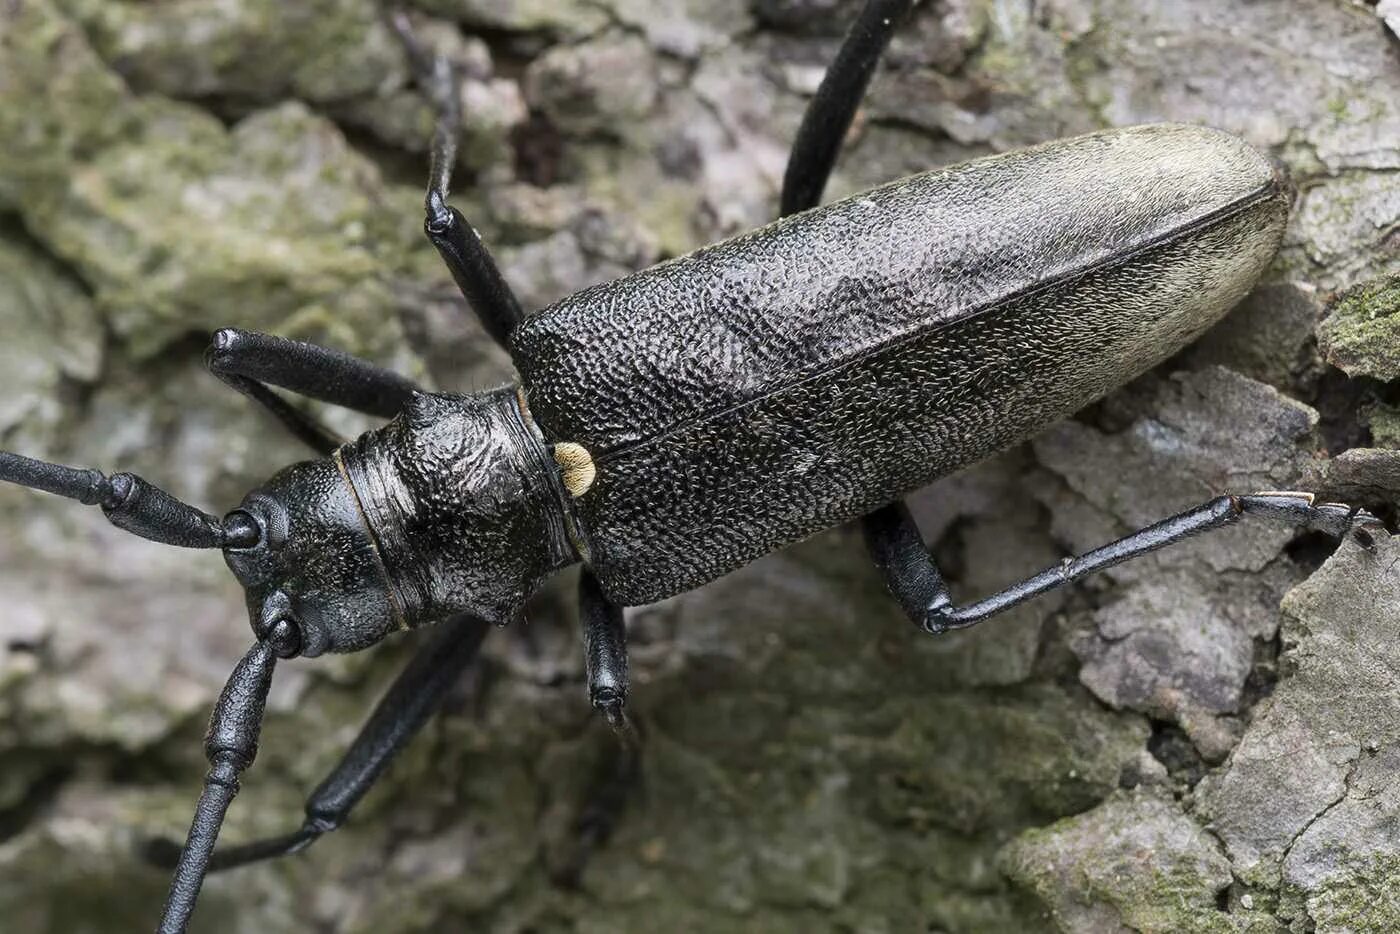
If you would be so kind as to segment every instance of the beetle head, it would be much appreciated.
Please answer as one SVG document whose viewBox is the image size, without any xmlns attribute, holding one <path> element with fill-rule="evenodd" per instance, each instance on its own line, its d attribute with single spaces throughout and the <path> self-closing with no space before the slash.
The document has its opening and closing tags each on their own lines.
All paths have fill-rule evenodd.
<svg viewBox="0 0 1400 934">
<path fill-rule="evenodd" d="M 274 631 L 280 621 L 287 620 L 300 643 L 296 654 L 315 656 L 327 651 L 346 652 L 368 647 L 399 627 L 376 551 L 353 493 L 331 458 L 293 464 L 247 495 L 240 506 L 225 517 L 224 558 L 245 589 L 252 626 L 259 639 Z"/>
</svg>

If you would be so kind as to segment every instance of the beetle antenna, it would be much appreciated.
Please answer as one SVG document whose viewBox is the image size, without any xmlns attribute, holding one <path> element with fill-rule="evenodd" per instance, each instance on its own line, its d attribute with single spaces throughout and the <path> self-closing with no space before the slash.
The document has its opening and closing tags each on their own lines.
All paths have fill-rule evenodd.
<svg viewBox="0 0 1400 934">
<path fill-rule="evenodd" d="M 184 847 L 181 851 L 158 930 L 162 934 L 184 934 L 201 887 L 228 807 L 239 790 L 239 777 L 255 759 L 265 704 L 278 654 L 295 654 L 287 644 L 289 623 L 276 624 L 266 637 L 256 642 L 234 669 L 214 707 L 205 740 L 206 754 L 210 765 Z M 279 653 L 279 645 L 289 651 Z"/>
<path fill-rule="evenodd" d="M 226 532 L 218 519 L 176 498 L 140 477 L 130 473 L 118 473 L 109 477 L 97 470 L 76 468 L 33 459 L 0 450 L 0 480 L 13 483 L 76 500 L 86 505 L 99 505 L 112 525 L 152 541 L 188 548 L 221 548 L 235 531 Z"/>
</svg>

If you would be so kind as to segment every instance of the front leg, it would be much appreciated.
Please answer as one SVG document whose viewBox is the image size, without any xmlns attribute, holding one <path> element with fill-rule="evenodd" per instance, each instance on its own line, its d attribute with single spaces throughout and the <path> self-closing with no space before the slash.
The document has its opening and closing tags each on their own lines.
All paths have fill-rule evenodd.
<svg viewBox="0 0 1400 934">
<path fill-rule="evenodd" d="M 490 624 L 462 614 L 440 623 L 386 692 L 341 760 L 307 799 L 303 826 L 284 835 L 217 849 L 208 861 L 208 872 L 216 872 L 263 860 L 285 856 L 304 850 L 325 834 L 339 827 L 400 751 L 421 730 L 465 669 L 473 662 Z M 164 838 L 148 841 L 145 856 L 156 865 L 173 867 L 179 858 L 180 843 Z"/>
<path fill-rule="evenodd" d="M 304 342 L 233 328 L 216 330 L 205 356 L 206 367 L 224 382 L 264 407 L 293 434 L 324 456 L 342 443 L 333 434 L 268 387 L 268 383 L 301 395 L 368 414 L 388 418 L 397 414 L 420 387 L 405 377 L 345 353 Z"/>
</svg>

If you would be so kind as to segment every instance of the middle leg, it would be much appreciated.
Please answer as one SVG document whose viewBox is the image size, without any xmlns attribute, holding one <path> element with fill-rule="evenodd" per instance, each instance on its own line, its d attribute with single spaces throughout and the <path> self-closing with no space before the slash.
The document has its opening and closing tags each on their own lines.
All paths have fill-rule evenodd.
<svg viewBox="0 0 1400 934">
<path fill-rule="evenodd" d="M 406 13 L 396 9 L 389 18 L 407 53 L 418 84 L 433 102 L 438 118 L 432 142 L 428 189 L 425 201 L 426 213 L 425 231 L 447 265 L 457 285 L 489 335 L 509 353 L 509 335 L 524 317 L 522 307 L 481 239 L 459 211 L 446 203 L 462 120 L 456 77 L 446 57 L 430 54 L 416 36 Z M 586 569 L 580 591 L 580 608 L 584 623 L 585 654 L 592 702 L 615 729 L 626 729 L 626 650 L 621 607 L 609 601 Z"/>
<path fill-rule="evenodd" d="M 425 232 L 446 264 L 461 293 L 492 339 L 509 352 L 509 335 L 524 316 L 521 305 L 478 234 L 459 211 L 446 203 L 462 124 L 462 116 L 457 79 L 450 62 L 444 56 L 430 54 L 418 40 L 404 11 L 394 10 L 389 19 L 407 53 L 417 83 L 432 102 L 438 116 L 431 146 L 429 182 L 425 200 Z"/>
<path fill-rule="evenodd" d="M 579 586 L 579 605 L 585 653 L 585 664 L 590 701 L 599 712 L 603 713 L 614 730 L 621 732 L 630 729 L 625 710 L 628 690 L 628 667 L 625 626 L 622 608 L 606 598 L 594 573 L 585 567 L 581 574 Z"/>
</svg>

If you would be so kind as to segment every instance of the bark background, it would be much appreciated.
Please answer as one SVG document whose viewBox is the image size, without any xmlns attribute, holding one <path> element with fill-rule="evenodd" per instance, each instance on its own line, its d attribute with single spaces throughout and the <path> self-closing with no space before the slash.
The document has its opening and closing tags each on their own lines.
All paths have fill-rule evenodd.
<svg viewBox="0 0 1400 934">
<path fill-rule="evenodd" d="M 345 827 L 304 856 L 210 879 L 193 928 L 205 932 L 501 930 L 872 931 L 1396 931 L 1400 917 L 1400 541 L 1382 540 L 1375 551 L 1249 524 L 1101 575 L 966 634 L 930 641 L 894 611 L 850 530 L 834 530 L 680 599 L 630 612 L 635 712 L 648 731 L 641 776 L 609 841 L 588 852 L 576 831 L 614 746 L 586 705 L 568 578 L 539 598 L 526 625 L 491 635 L 483 662 Z M 510 376 L 506 362 L 461 310 L 419 227 L 430 116 L 371 0 L 0 0 L 0 441 L 6 449 L 144 475 L 217 512 L 302 451 L 199 365 L 209 328 L 232 323 L 361 352 L 444 388 L 485 388 Z M 1400 5 L 1328 0 L 926 0 L 890 50 L 827 197 L 945 163 L 1105 126 L 1168 119 L 1209 123 L 1242 134 L 1289 164 L 1301 195 L 1282 254 L 1257 292 L 1193 349 L 1032 443 L 919 494 L 920 521 L 960 596 L 972 596 L 1224 490 L 1320 488 L 1387 510 L 1400 490 L 1400 289 L 1382 277 L 1400 266 Z M 767 221 L 799 116 L 857 5 L 849 0 L 415 0 L 423 29 L 462 64 L 467 122 L 456 202 L 488 238 L 528 307 Z M 183 835 L 204 768 L 199 740 L 212 698 L 250 639 L 239 590 L 217 556 L 141 543 L 75 504 L 0 489 L 0 929 L 25 932 L 148 931 L 168 881 L 134 855 L 146 834 Z M 285 831 L 416 640 L 411 635 L 366 654 L 280 665 L 260 756 L 225 826 L 226 841 Z M 1326 315 L 1334 293 L 1366 286 Z"/>
</svg>

